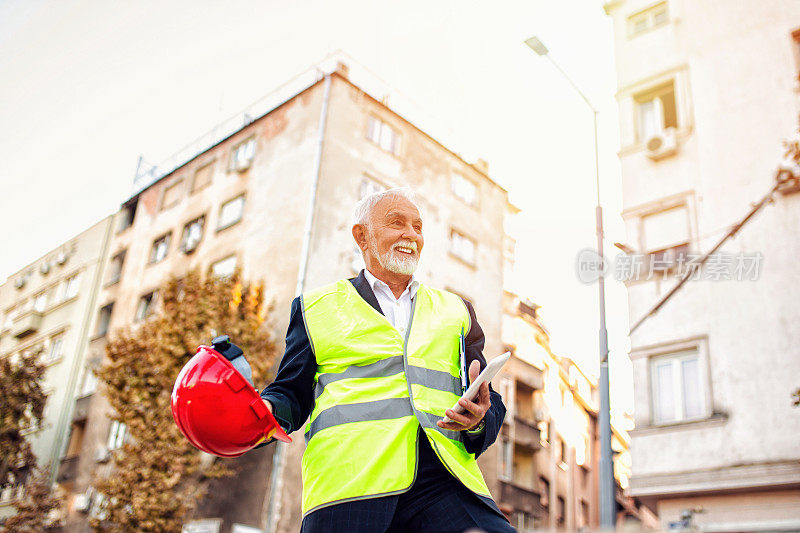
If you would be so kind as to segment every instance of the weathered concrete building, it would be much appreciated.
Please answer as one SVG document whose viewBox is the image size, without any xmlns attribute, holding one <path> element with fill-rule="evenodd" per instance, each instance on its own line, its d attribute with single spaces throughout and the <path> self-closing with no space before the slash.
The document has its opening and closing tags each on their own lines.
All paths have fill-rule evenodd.
<svg viewBox="0 0 800 533">
<path fill-rule="evenodd" d="M 583 373 L 578 365 L 569 358 L 556 356 L 550 349 L 550 336 L 537 313 L 537 306 L 506 291 L 504 300 L 503 339 L 513 355 L 496 382 L 497 389 L 504 397 L 508 411 L 498 443 L 498 469 L 499 491 L 496 495 L 498 503 L 521 533 L 538 530 L 561 531 L 593 530 L 599 526 L 598 478 L 599 441 L 597 384 Z M 641 508 L 638 502 L 623 495 L 629 475 L 629 459 L 628 438 L 625 432 L 612 427 L 619 522 L 644 528 L 653 525 L 652 515 Z"/>
<path fill-rule="evenodd" d="M 13 357 L 26 352 L 41 352 L 40 359 L 47 367 L 42 384 L 48 395 L 43 418 L 39 425 L 25 432 L 41 467 L 48 467 L 54 478 L 66 444 L 75 398 L 81 394 L 78 386 L 86 356 L 90 327 L 93 322 L 98 294 L 98 280 L 104 270 L 111 234 L 111 217 L 99 222 L 9 277 L 0 288 L 0 357 Z M 15 512 L 11 505 L 18 494 L 17 486 L 0 487 L 0 518 Z"/>
<path fill-rule="evenodd" d="M 629 491 L 659 513 L 662 527 L 679 526 L 681 513 L 693 513 L 694 524 L 708 531 L 798 530 L 800 524 L 800 418 L 790 399 L 800 377 L 800 296 L 795 263 L 800 254 L 800 194 L 783 190 L 714 255 L 700 272 L 630 336 L 635 385 L 635 425 L 632 436 L 632 476 Z M 800 52 L 800 4 L 789 0 L 743 1 L 685 1 L 613 0 L 604 5 L 615 27 L 624 211 L 631 259 L 642 259 L 638 273 L 628 281 L 630 319 L 638 322 L 673 286 L 690 261 L 711 249 L 775 183 L 775 172 L 782 156 L 781 141 L 797 130 Z"/>
<path fill-rule="evenodd" d="M 88 368 L 101 364 L 108 331 L 145 319 L 158 304 L 156 289 L 166 278 L 196 267 L 222 276 L 239 266 L 246 280 L 264 280 L 267 300 L 276 304 L 270 320 L 281 347 L 287 324 L 289 304 L 298 291 L 354 275 L 361 267 L 361 259 L 350 232 L 352 207 L 366 192 L 406 185 L 417 191 L 425 223 L 425 250 L 417 272 L 424 283 L 458 292 L 473 302 L 486 337 L 486 356 L 500 354 L 504 263 L 510 261 L 504 229 L 504 215 L 511 210 L 506 191 L 489 178 L 485 162 L 469 163 L 352 82 L 346 67 L 339 65 L 249 116 L 221 135 L 138 180 L 136 192 L 117 213 L 92 332 Z M 276 531 L 300 530 L 300 460 L 305 442 L 298 432 L 292 445 L 257 449 L 238 460 L 242 472 L 197 511 L 195 530 L 228 532 L 246 527 Z M 90 488 L 92 474 L 106 474 L 108 452 L 123 442 L 126 428 L 108 421 L 109 407 L 101 394 L 91 394 L 78 401 L 89 403 L 85 417 L 74 418 L 72 436 L 64 461 L 74 466 L 60 479 L 68 494 L 67 530 L 85 531 L 88 516 L 99 501 Z M 495 446 L 479 461 L 493 493 L 498 493 Z M 92 373 L 87 371 L 86 393 L 92 390 Z"/>
</svg>

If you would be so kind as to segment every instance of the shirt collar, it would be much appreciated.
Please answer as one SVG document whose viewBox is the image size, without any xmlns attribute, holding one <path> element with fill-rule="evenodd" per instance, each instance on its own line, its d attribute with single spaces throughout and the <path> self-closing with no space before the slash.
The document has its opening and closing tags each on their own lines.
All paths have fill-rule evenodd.
<svg viewBox="0 0 800 533">
<path fill-rule="evenodd" d="M 364 270 L 365 277 L 374 293 L 377 288 L 381 288 L 394 296 L 391 290 L 387 284 L 373 275 L 366 267 Z M 415 274 L 413 274 L 404 292 L 408 292 L 412 300 L 415 296 L 420 283 Z"/>
</svg>

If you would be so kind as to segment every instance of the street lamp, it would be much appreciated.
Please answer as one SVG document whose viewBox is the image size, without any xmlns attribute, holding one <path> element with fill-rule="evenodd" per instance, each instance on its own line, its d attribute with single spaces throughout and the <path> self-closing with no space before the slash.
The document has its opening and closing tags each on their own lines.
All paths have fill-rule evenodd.
<svg viewBox="0 0 800 533">
<path fill-rule="evenodd" d="M 608 341 L 606 325 L 604 279 L 601 271 L 598 280 L 600 326 L 599 333 L 600 382 L 600 401 L 599 418 L 601 449 L 599 464 L 599 482 L 600 526 L 604 529 L 614 528 L 616 520 L 615 503 L 615 486 L 613 470 L 611 443 L 610 408 L 608 361 Z M 602 209 L 600 200 L 599 163 L 598 147 L 597 110 L 585 95 L 560 66 L 550 57 L 548 48 L 535 36 L 525 40 L 525 44 L 540 56 L 546 57 L 576 91 L 593 112 L 596 186 L 597 199 L 596 214 L 597 253 L 600 261 L 604 261 L 603 254 L 603 226 Z"/>
</svg>

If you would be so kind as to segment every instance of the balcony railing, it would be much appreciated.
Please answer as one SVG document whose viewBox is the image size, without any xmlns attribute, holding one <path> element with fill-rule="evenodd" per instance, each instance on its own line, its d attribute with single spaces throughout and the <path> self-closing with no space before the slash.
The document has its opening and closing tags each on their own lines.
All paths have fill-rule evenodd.
<svg viewBox="0 0 800 533">
<path fill-rule="evenodd" d="M 516 511 L 523 511 L 535 517 L 543 517 L 546 513 L 546 508 L 542 505 L 540 495 L 532 490 L 521 486 L 512 482 L 500 481 L 500 492 L 498 504 L 511 507 Z"/>
<path fill-rule="evenodd" d="M 42 316 L 41 312 L 35 311 L 30 311 L 20 316 L 13 322 L 12 329 L 13 336 L 16 338 L 21 338 L 38 331 L 41 324 Z"/>
<path fill-rule="evenodd" d="M 517 416 L 514 416 L 514 438 L 515 444 L 531 451 L 535 451 L 541 449 L 540 432 L 534 421 Z"/>
<path fill-rule="evenodd" d="M 59 467 L 57 475 L 57 483 L 63 483 L 74 480 L 77 475 L 77 471 L 79 456 L 75 455 L 62 458 Z"/>
</svg>

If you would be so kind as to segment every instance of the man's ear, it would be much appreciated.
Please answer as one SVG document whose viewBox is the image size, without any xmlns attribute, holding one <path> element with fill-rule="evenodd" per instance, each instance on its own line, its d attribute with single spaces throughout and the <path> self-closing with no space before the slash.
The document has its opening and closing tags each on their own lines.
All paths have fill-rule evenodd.
<svg viewBox="0 0 800 533">
<path fill-rule="evenodd" d="M 352 228 L 352 234 L 357 244 L 362 251 L 366 251 L 368 246 L 367 241 L 365 227 L 361 224 L 355 224 Z"/>
</svg>

